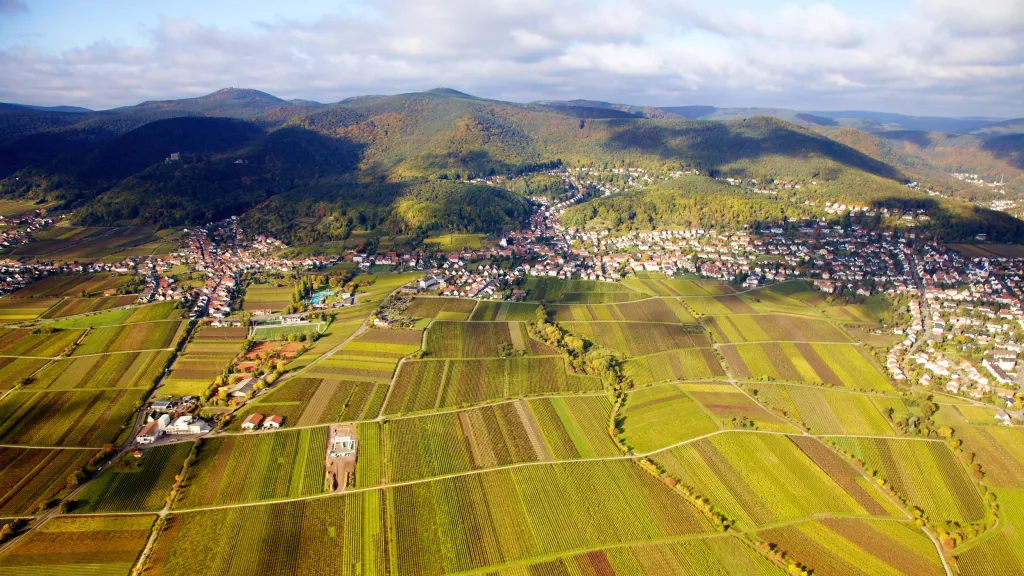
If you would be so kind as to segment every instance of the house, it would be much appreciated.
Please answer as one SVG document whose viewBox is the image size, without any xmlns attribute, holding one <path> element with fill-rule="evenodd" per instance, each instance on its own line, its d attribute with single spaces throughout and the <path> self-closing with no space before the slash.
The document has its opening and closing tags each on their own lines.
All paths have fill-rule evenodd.
<svg viewBox="0 0 1024 576">
<path fill-rule="evenodd" d="M 263 424 L 263 429 L 267 430 L 270 429 L 279 429 L 283 421 L 283 417 L 276 415 L 272 415 L 265 420 Z"/>
<path fill-rule="evenodd" d="M 333 457 L 345 457 L 353 455 L 356 450 L 356 440 L 350 436 L 346 435 L 342 436 L 336 436 L 332 439 L 329 454 Z"/>
<path fill-rule="evenodd" d="M 1012 420 L 1009 414 L 1004 410 L 999 410 L 995 417 L 1001 424 L 1008 426 L 1012 426 Z"/>
<path fill-rule="evenodd" d="M 169 434 L 199 434 L 207 432 L 211 429 L 205 422 L 200 419 L 196 419 L 189 415 L 183 415 L 166 427 L 165 432 Z"/>
<path fill-rule="evenodd" d="M 263 419 L 262 415 L 257 413 L 253 413 L 248 416 L 243 422 L 241 426 L 242 430 L 252 430 L 258 427 Z"/>
<path fill-rule="evenodd" d="M 156 441 L 163 433 L 158 421 L 154 420 L 147 423 L 140 431 L 136 438 L 136 442 L 139 444 L 150 444 Z"/>
</svg>

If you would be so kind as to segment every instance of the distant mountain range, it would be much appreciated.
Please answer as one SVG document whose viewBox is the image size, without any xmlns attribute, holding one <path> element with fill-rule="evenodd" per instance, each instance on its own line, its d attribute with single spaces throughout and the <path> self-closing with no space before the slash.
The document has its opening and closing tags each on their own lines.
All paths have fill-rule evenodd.
<svg viewBox="0 0 1024 576">
<path fill-rule="evenodd" d="M 71 107 L 44 108 L 0 103 L 0 195 L 60 201 L 82 223 L 140 222 L 173 225 L 199 222 L 231 214 L 263 214 L 254 223 L 316 238 L 381 227 L 418 235 L 442 229 L 485 230 L 512 226 L 524 212 L 521 199 L 510 192 L 467 188 L 460 181 L 483 176 L 520 173 L 554 165 L 698 168 L 704 175 L 798 183 L 801 187 L 785 201 L 804 206 L 834 201 L 886 203 L 927 199 L 905 185 L 914 179 L 951 195 L 970 196 L 980 191 L 948 176 L 953 171 L 967 171 L 1005 180 L 1008 193 L 1024 195 L 1024 120 L 932 118 L 879 113 L 716 108 L 711 106 L 641 107 L 585 100 L 514 103 L 484 99 L 446 88 L 392 96 L 359 96 L 331 104 L 279 98 L 256 90 L 227 88 L 199 98 L 155 101 L 100 112 Z M 773 211 L 736 209 L 734 219 L 759 218 Z M 291 215 L 299 224 L 265 216 L 268 206 Z M 702 197 L 715 198 L 714 187 L 700 184 Z M 964 206 L 934 208 L 963 213 Z M 487 203 L 466 201 L 482 194 Z M 177 151 L 180 161 L 166 160 Z"/>
</svg>

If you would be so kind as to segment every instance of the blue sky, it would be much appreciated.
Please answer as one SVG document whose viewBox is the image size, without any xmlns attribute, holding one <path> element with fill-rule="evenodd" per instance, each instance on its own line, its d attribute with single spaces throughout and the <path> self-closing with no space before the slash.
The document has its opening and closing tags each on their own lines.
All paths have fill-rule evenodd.
<svg viewBox="0 0 1024 576">
<path fill-rule="evenodd" d="M 290 2 L 220 0 L 157 2 L 134 0 L 0 0 L 0 100 L 49 105 L 70 103 L 102 109 L 146 100 L 194 96 L 232 85 L 256 88 L 284 97 L 334 101 L 357 94 L 402 92 L 448 86 L 483 96 L 513 100 L 588 98 L 639 104 L 789 107 L 805 109 L 872 109 L 916 114 L 1024 116 L 1024 0 L 928 0 L 803 2 L 731 0 L 704 2 L 689 0 L 329 0 Z"/>
</svg>

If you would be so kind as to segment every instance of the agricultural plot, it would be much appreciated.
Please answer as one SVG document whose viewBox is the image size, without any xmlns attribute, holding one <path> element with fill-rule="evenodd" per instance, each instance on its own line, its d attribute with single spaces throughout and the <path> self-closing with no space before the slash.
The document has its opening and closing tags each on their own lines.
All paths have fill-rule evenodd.
<svg viewBox="0 0 1024 576">
<path fill-rule="evenodd" d="M 105 228 L 56 226 L 43 230 L 35 235 L 36 241 L 16 248 L 13 253 L 18 256 L 28 256 L 42 259 L 69 261 L 78 260 L 95 261 L 117 254 L 127 256 L 131 249 L 142 245 L 156 243 L 162 239 L 154 233 L 154 228 L 150 226 L 138 226 Z"/>
<path fill-rule="evenodd" d="M 710 316 L 706 320 L 719 342 L 730 343 L 777 341 L 786 342 L 827 342 L 848 343 L 852 339 L 840 329 L 828 321 L 814 318 L 797 317 L 783 314 L 767 314 L 763 315 L 744 315 Z"/>
<path fill-rule="evenodd" d="M 134 295 L 116 296 L 89 298 L 69 298 L 62 301 L 45 312 L 40 318 L 52 319 L 97 312 L 131 305 L 137 301 L 138 297 Z"/>
<path fill-rule="evenodd" d="M 0 357 L 0 391 L 4 391 L 12 388 L 22 380 L 30 377 L 49 362 L 45 359 L 32 358 Z"/>
<path fill-rule="evenodd" d="M 364 316 L 369 310 L 365 308 L 358 311 L 358 320 L 347 317 L 342 318 L 341 314 L 337 315 L 335 320 L 328 325 L 326 332 L 303 353 L 287 364 L 288 370 L 297 370 L 305 367 L 322 357 L 326 353 L 343 343 L 357 331 L 363 323 Z"/>
<path fill-rule="evenodd" d="M 243 310 L 249 311 L 263 309 L 268 309 L 275 313 L 281 312 L 291 304 L 295 287 L 287 283 L 279 283 L 270 282 L 263 284 L 251 284 L 247 286 L 243 303 Z"/>
<path fill-rule="evenodd" d="M 0 517 L 20 516 L 34 513 L 38 507 L 56 495 L 64 488 L 67 477 L 75 471 L 85 466 L 95 452 L 87 450 L 61 450 L 18 448 L 0 448 Z"/>
<path fill-rule="evenodd" d="M 240 430 L 240 424 L 248 414 L 257 413 L 267 416 L 278 415 L 284 418 L 283 426 L 307 426 L 326 423 L 343 422 L 376 418 L 381 409 L 388 387 L 384 384 L 377 384 L 365 381 L 342 381 L 303 377 L 290 379 L 276 386 L 269 392 L 248 405 L 237 415 L 231 426 L 231 430 Z"/>
<path fill-rule="evenodd" d="M 432 244 L 443 250 L 478 249 L 487 244 L 485 235 L 480 234 L 453 234 L 449 235 L 427 238 L 422 241 L 426 244 Z"/>
<path fill-rule="evenodd" d="M 0 301 L 0 323 L 7 322 L 22 322 L 36 319 L 47 310 L 60 301 L 56 299 L 33 298 L 28 299 L 1 298 Z"/>
<path fill-rule="evenodd" d="M 848 344 L 825 344 L 780 342 L 774 343 L 725 345 L 720 348 L 732 373 L 740 379 L 792 381 L 843 387 L 855 390 L 882 391 L 893 391 L 891 384 L 860 347 Z"/>
<path fill-rule="evenodd" d="M 480 301 L 473 312 L 470 320 L 475 321 L 508 321 L 531 322 L 536 320 L 539 307 L 537 303 L 514 302 Z M 437 318 L 445 321 L 450 318 Z"/>
<path fill-rule="evenodd" d="M 527 404 L 537 423 L 544 441 L 553 457 L 559 459 L 567 459 L 609 457 L 620 455 L 620 451 L 609 435 L 608 428 L 611 406 L 606 397 L 600 396 L 588 396 L 575 398 L 550 398 L 529 400 Z"/>
<path fill-rule="evenodd" d="M 324 359 L 314 367 L 310 374 L 341 379 L 362 380 L 390 380 L 400 359 L 420 349 L 422 331 L 416 330 L 381 329 L 368 329 L 331 356 Z"/>
<path fill-rule="evenodd" d="M 142 458 L 136 458 L 130 453 L 125 453 L 93 479 L 76 495 L 72 510 L 73 513 L 93 513 L 139 511 L 158 511 L 163 507 L 177 475 L 182 471 L 183 464 L 193 446 L 190 441 L 155 446 L 145 450 Z"/>
<path fill-rule="evenodd" d="M 1003 489 L 996 492 L 1000 509 L 1001 531 L 988 538 L 983 539 L 956 555 L 956 563 L 959 573 L 964 576 L 1024 576 L 1024 489 Z"/>
<path fill-rule="evenodd" d="M 328 427 L 318 427 L 267 434 L 233 435 L 204 439 L 199 444 L 196 461 L 190 468 L 174 505 L 175 509 L 229 504 L 314 495 L 325 492 L 325 457 L 328 440 Z"/>
<path fill-rule="evenodd" d="M 26 389 L 31 390 L 66 390 L 112 388 L 150 388 L 162 374 L 171 357 L 171 351 L 150 351 L 100 355 L 58 360 L 48 365 L 36 375 Z"/>
<path fill-rule="evenodd" d="M 203 327 L 195 332 L 174 364 L 171 371 L 161 383 L 158 392 L 162 397 L 193 395 L 200 395 L 211 386 L 214 380 L 234 358 L 241 354 L 247 331 L 243 328 L 225 328 Z"/>
<path fill-rule="evenodd" d="M 669 473 L 683 484 L 692 487 L 709 499 L 727 516 L 749 527 L 805 518 L 821 513 L 849 516 L 877 514 L 881 506 L 876 503 L 869 505 L 851 493 L 830 474 L 818 466 L 788 436 L 764 433 L 725 432 L 657 454 L 655 458 Z"/>
<path fill-rule="evenodd" d="M 116 352 L 163 349 L 172 347 L 179 332 L 183 326 L 182 322 L 176 321 L 133 324 L 96 328 L 89 331 L 74 352 L 75 356 Z"/>
<path fill-rule="evenodd" d="M 511 358 L 507 360 L 507 372 L 508 376 L 507 395 L 511 397 L 520 397 L 558 393 L 600 392 L 603 388 L 599 378 L 567 372 L 563 358 L 548 358 Z"/>
<path fill-rule="evenodd" d="M 129 277 L 109 274 L 62 274 L 60 275 L 48 276 L 34 282 L 12 294 L 12 298 L 67 297 L 79 297 L 83 292 L 87 295 L 100 294 L 107 290 L 116 289 L 129 282 Z"/>
<path fill-rule="evenodd" d="M 660 382 L 687 380 L 702 380 L 722 377 L 726 374 L 711 348 L 696 348 L 670 351 L 662 353 L 628 359 L 623 366 L 623 374 L 638 386 L 642 386 Z"/>
<path fill-rule="evenodd" d="M 148 541 L 156 515 L 140 515 L 135 516 L 87 517 L 58 517 L 49 520 L 16 543 L 13 547 L 0 555 L 0 576 L 17 576 L 33 574 L 44 574 L 58 576 L 118 576 L 128 574 Z"/>
<path fill-rule="evenodd" d="M 546 278 L 528 278 L 522 287 L 527 291 L 526 300 L 535 302 L 539 301 L 554 302 L 568 304 L 601 304 L 625 302 L 642 299 L 646 295 L 620 283 L 585 280 L 563 280 L 545 277 Z"/>
<path fill-rule="evenodd" d="M 570 333 L 582 336 L 600 346 L 637 356 L 662 352 L 674 349 L 698 347 L 710 347 L 711 343 L 707 335 L 694 328 L 676 324 L 656 324 L 640 322 L 565 322 L 560 325 Z"/>
<path fill-rule="evenodd" d="M 523 405 L 516 402 L 500 404 L 462 411 L 391 420 L 384 423 L 384 443 L 386 447 L 390 483 L 396 483 L 518 463 L 552 459 L 537 431 L 537 424 Z"/>
<path fill-rule="evenodd" d="M 734 314 L 755 314 L 759 312 L 739 296 L 733 295 L 724 295 L 726 296 L 686 297 L 681 299 L 682 303 L 696 315 L 705 316 L 711 315 L 720 316 Z"/>
<path fill-rule="evenodd" d="M 784 411 L 790 418 L 803 423 L 811 433 L 828 435 L 835 434 L 897 436 L 896 432 L 882 413 L 876 406 L 871 396 L 843 391 L 803 386 L 791 386 L 768 384 L 748 385 L 752 391 L 756 390 L 758 399 L 773 408 Z"/>
<path fill-rule="evenodd" d="M 932 520 L 943 521 L 975 522 L 983 519 L 985 514 L 980 495 L 961 464 L 944 442 L 903 439 L 891 439 L 838 437 L 829 439 L 838 447 L 864 462 L 869 469 L 876 470 L 894 489 L 911 503 L 923 509 Z"/>
<path fill-rule="evenodd" d="M 547 307 L 553 319 L 560 322 L 575 321 L 579 322 L 602 321 L 621 321 L 679 323 L 693 324 L 697 321 L 683 306 L 673 299 L 649 298 L 632 302 L 617 304 L 554 304 Z M 526 320 L 533 320 L 532 316 Z"/>
<path fill-rule="evenodd" d="M 658 386 L 629 393 L 623 414 L 623 427 L 627 443 L 637 452 L 643 454 L 650 453 L 698 437 L 718 431 L 720 426 L 703 410 L 702 406 L 676 386 Z"/>
<path fill-rule="evenodd" d="M 61 355 L 84 334 L 84 330 L 56 330 L 51 332 L 40 329 L 0 329 L 0 354 L 7 356 L 42 357 L 48 358 Z"/>
<path fill-rule="evenodd" d="M 797 433 L 797 429 L 779 417 L 767 411 L 741 391 L 731 385 L 710 383 L 684 383 L 676 386 L 696 400 L 725 427 L 730 428 L 753 426 L 757 430 Z"/>
<path fill-rule="evenodd" d="M 312 322 L 303 324 L 285 325 L 279 323 L 261 324 L 254 327 L 252 333 L 252 339 L 262 341 L 276 341 L 285 340 L 292 335 L 298 336 L 303 334 L 310 335 L 317 333 L 321 333 L 326 330 L 327 323 L 323 322 Z"/>
<path fill-rule="evenodd" d="M 994 488 L 1017 488 L 1024 487 L 1024 429 L 1018 427 L 986 426 L 963 426 L 956 428 L 956 434 L 964 443 L 965 448 L 975 454 L 975 458 L 982 464 L 985 474 L 986 484 Z"/>
<path fill-rule="evenodd" d="M 725 294 L 733 292 L 732 288 L 717 281 L 709 280 L 670 278 L 630 278 L 622 282 L 629 287 L 661 297 L 702 296 Z"/>
<path fill-rule="evenodd" d="M 799 523 L 758 533 L 762 539 L 777 545 L 796 561 L 815 570 L 815 573 L 844 576 L 942 576 L 946 573 L 934 544 L 922 531 L 909 524 L 880 520 L 844 519 L 824 519 Z"/>
<path fill-rule="evenodd" d="M 517 341 L 512 333 L 512 329 L 518 331 L 518 342 L 525 342 L 528 337 L 525 326 L 520 323 L 501 322 L 483 323 L 442 322 L 433 322 L 427 331 L 424 348 L 430 357 L 445 358 L 475 358 L 498 357 L 503 346 L 515 347 Z"/>
<path fill-rule="evenodd" d="M 414 318 L 426 318 L 451 321 L 463 321 L 467 320 L 477 304 L 476 300 L 449 298 L 428 298 L 418 297 L 413 299 L 410 305 L 405 311 L 405 315 Z M 498 304 L 499 308 L 502 303 L 493 302 L 489 304 Z"/>
<path fill-rule="evenodd" d="M 124 324 L 131 324 L 181 319 L 185 311 L 177 302 L 169 301 L 128 308 L 103 311 L 80 317 L 62 319 L 46 324 L 53 328 L 91 328 Z"/>
<path fill-rule="evenodd" d="M 577 554 L 536 564 L 487 572 L 487 576 L 520 576 L 565 574 L 590 576 L 639 574 L 693 576 L 740 574 L 750 576 L 783 576 L 786 571 L 774 564 L 752 546 L 737 536 L 699 538 L 667 544 L 648 544 L 616 547 Z"/>
<path fill-rule="evenodd" d="M 121 390 L 71 391 L 52 392 L 44 391 L 14 391 L 0 402 L 0 443 L 39 446 L 91 446 L 98 447 L 115 440 L 124 424 L 142 402 L 146 390 L 132 389 Z"/>
<path fill-rule="evenodd" d="M 626 542 L 637 542 L 709 531 L 709 523 L 672 490 L 632 462 L 613 461 L 538 465 L 494 471 L 360 493 L 311 500 L 172 515 L 153 552 L 151 573 L 167 576 L 203 573 L 226 575 L 262 573 L 329 574 L 417 574 L 428 576 L 483 569 L 489 566 Z"/>
</svg>

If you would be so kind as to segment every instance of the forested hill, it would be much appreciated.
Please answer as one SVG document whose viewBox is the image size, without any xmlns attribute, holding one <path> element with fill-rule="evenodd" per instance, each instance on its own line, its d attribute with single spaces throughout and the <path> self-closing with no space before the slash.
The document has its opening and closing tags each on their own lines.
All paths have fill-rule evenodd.
<svg viewBox="0 0 1024 576">
<path fill-rule="evenodd" d="M 4 108 L 0 114 L 0 194 L 60 201 L 80 223 L 103 224 L 127 221 L 175 226 L 233 214 L 284 207 L 283 200 L 308 212 L 314 205 L 341 209 L 345 228 L 384 226 L 409 232 L 443 229 L 489 231 L 521 224 L 523 205 L 500 191 L 424 184 L 532 171 L 548 166 L 639 167 L 653 170 L 696 169 L 709 176 L 798 183 L 816 199 L 907 196 L 904 183 L 916 176 L 913 164 L 895 162 L 847 138 L 838 138 L 769 116 L 724 121 L 683 119 L 676 114 L 589 102 L 517 104 L 483 99 L 446 89 L 402 95 L 357 97 L 333 104 L 286 101 L 258 91 L 227 89 L 199 98 L 150 102 L 100 113 Z M 476 193 L 497 203 L 497 210 L 469 199 Z"/>
</svg>

